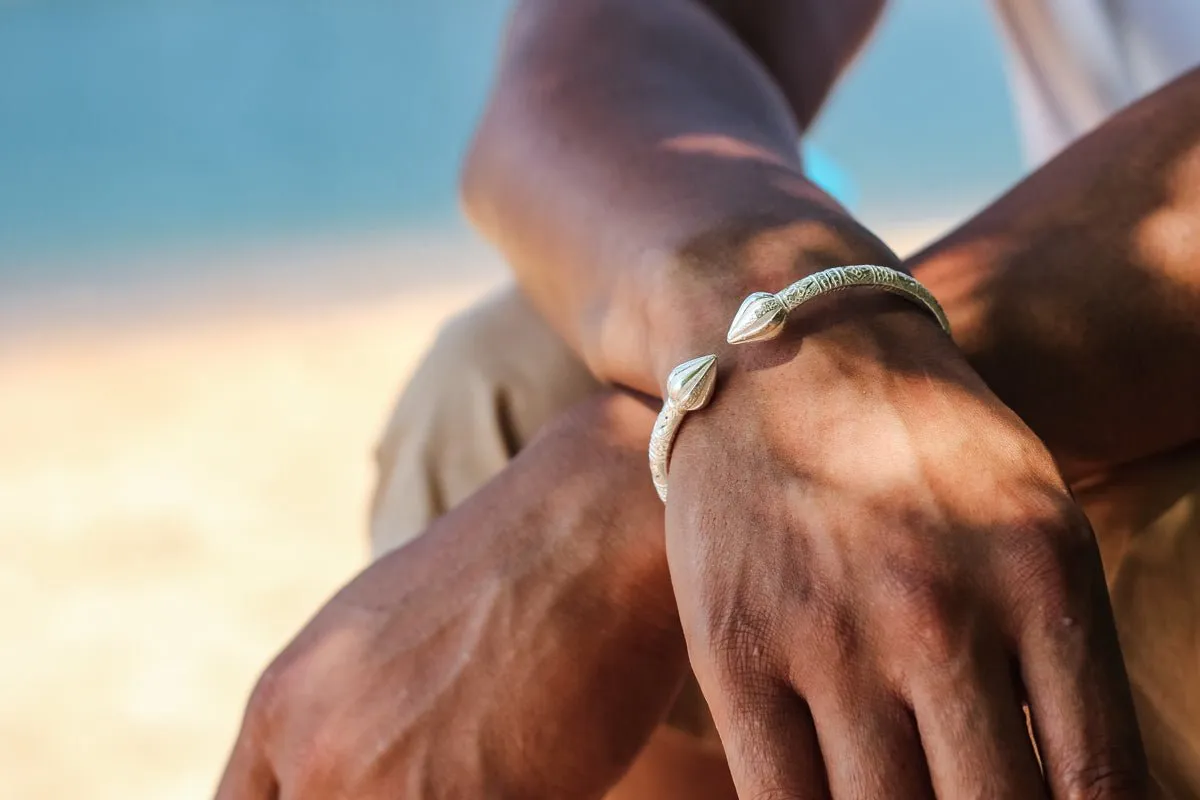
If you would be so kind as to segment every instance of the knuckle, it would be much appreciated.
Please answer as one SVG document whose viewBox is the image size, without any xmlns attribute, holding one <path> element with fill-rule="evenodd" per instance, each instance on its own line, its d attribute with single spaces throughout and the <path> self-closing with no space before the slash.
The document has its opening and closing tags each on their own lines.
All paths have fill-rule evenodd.
<svg viewBox="0 0 1200 800">
<path fill-rule="evenodd" d="M 1034 522 L 1018 530 L 1006 544 L 1007 558 L 1007 580 L 1027 616 L 1027 621 L 1040 629 L 1060 629 L 1064 620 L 1077 621 L 1097 592 L 1103 589 L 1103 572 L 1099 562 L 1095 542 L 1086 524 L 1078 525 L 1060 521 Z"/>
<path fill-rule="evenodd" d="M 813 616 L 812 642 L 819 657 L 815 660 L 806 658 L 815 662 L 819 669 L 833 669 L 842 671 L 846 665 L 855 664 L 861 659 L 864 643 L 862 624 L 852 605 L 844 600 L 829 605 Z"/>
<path fill-rule="evenodd" d="M 962 634 L 959 618 L 963 603 L 963 594 L 950 581 L 927 570 L 899 569 L 893 568 L 889 582 L 891 593 L 889 599 L 897 624 L 897 633 L 907 639 L 916 653 L 927 661 L 942 662 L 950 660 L 962 649 Z"/>
<path fill-rule="evenodd" d="M 710 653 L 717 678 L 724 684 L 742 684 L 751 681 L 754 676 L 764 673 L 770 664 L 768 649 L 772 624 L 770 620 L 758 615 L 738 615 L 722 619 L 709 629 Z"/>
<path fill-rule="evenodd" d="M 295 760 L 295 772 L 293 776 L 296 785 L 313 788 L 320 787 L 346 787 L 353 784 L 351 777 L 356 759 L 360 756 L 349 745 L 334 727 L 322 731 L 298 745 Z"/>
<path fill-rule="evenodd" d="M 1042 606 L 1063 606 L 1068 599 L 1069 581 L 1067 574 L 1069 563 L 1066 552 L 1056 541 L 1040 533 L 1024 535 L 1009 549 L 1009 580 L 1015 591 Z"/>
<path fill-rule="evenodd" d="M 244 727 L 260 735 L 265 735 L 267 731 L 277 731 L 286 726 L 288 710 L 297 704 L 303 693 L 303 688 L 307 680 L 307 663 L 306 652 L 293 644 L 276 656 L 261 673 L 250 693 L 245 714 Z"/>
<path fill-rule="evenodd" d="M 806 795 L 795 790 L 783 787 L 767 787 L 755 791 L 749 795 L 749 800 L 802 800 Z"/>
<path fill-rule="evenodd" d="M 710 669 L 719 687 L 728 688 L 751 683 L 755 676 L 765 674 L 773 664 L 772 644 L 777 630 L 777 617 L 774 611 L 745 603 L 737 590 L 725 589 L 710 586 L 701 598 L 699 628 L 688 637 L 694 660 Z"/>
<path fill-rule="evenodd" d="M 747 675 L 734 687 L 725 687 L 715 701 L 720 710 L 714 708 L 714 716 L 724 718 L 731 727 L 747 740 L 763 739 L 779 732 L 775 728 L 781 715 L 787 713 L 787 699 L 791 692 L 790 688 L 768 674 L 762 672 Z"/>
<path fill-rule="evenodd" d="M 961 650 L 961 637 L 949 617 L 943 614 L 910 615 L 906 631 L 911 638 L 915 652 L 926 662 L 941 664 L 951 662 Z"/>
<path fill-rule="evenodd" d="M 1118 800 L 1126 798 L 1141 798 L 1146 796 L 1149 782 L 1145 770 L 1121 761 L 1112 760 L 1097 764 L 1087 765 L 1080 764 L 1064 770 L 1060 777 L 1063 797 L 1069 800 Z"/>
<path fill-rule="evenodd" d="M 278 658 L 265 669 L 256 682 L 250 694 L 245 713 L 246 727 L 260 730 L 268 726 L 284 702 L 287 668 Z"/>
</svg>

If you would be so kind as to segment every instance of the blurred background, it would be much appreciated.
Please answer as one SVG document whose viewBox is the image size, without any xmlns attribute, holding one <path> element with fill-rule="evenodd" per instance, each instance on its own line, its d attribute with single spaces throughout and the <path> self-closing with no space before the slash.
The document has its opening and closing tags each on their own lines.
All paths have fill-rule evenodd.
<svg viewBox="0 0 1200 800">
<path fill-rule="evenodd" d="M 363 563 L 372 448 L 397 391 L 441 320 L 504 279 L 503 263 L 467 231 L 455 206 L 456 167 L 487 89 L 508 2 L 494 0 L 0 0 L 0 642 L 0 796 L 15 798 L 203 798 L 211 794 L 255 675 L 326 597 Z M 812 170 L 899 250 L 908 251 L 977 207 L 1019 176 L 1020 162 L 999 45 L 984 0 L 896 0 L 879 33 L 810 138 Z"/>
</svg>

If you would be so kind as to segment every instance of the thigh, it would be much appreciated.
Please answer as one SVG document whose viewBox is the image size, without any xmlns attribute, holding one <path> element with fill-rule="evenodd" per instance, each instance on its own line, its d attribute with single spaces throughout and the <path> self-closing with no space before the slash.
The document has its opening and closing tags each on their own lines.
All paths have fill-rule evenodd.
<svg viewBox="0 0 1200 800">
<path fill-rule="evenodd" d="M 1076 490 L 1077 497 L 1092 522 L 1100 544 L 1124 656 L 1152 773 L 1171 797 L 1200 797 L 1200 445 L 1130 464 Z"/>
<path fill-rule="evenodd" d="M 412 539 L 433 520 L 464 499 L 499 472 L 544 423 L 600 388 L 585 367 L 550 329 L 515 287 L 506 287 L 456 316 L 443 327 L 398 399 L 376 451 L 377 481 L 371 509 L 371 540 L 375 557 Z"/>
</svg>

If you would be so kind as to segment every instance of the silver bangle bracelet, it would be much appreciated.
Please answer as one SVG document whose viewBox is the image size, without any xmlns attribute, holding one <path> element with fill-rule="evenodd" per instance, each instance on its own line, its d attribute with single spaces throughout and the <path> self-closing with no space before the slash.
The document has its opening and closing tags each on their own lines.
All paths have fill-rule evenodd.
<svg viewBox="0 0 1200 800">
<path fill-rule="evenodd" d="M 691 411 L 698 410 L 707 405 L 714 391 L 716 374 L 716 355 L 710 354 L 687 361 L 674 368 L 668 377 L 666 396 L 652 431 L 649 448 L 649 459 L 652 478 L 660 499 L 665 503 L 667 495 L 667 467 L 674 438 L 685 415 Z"/>
<path fill-rule="evenodd" d="M 876 265 L 852 265 L 822 270 L 790 285 L 778 293 L 756 292 L 746 298 L 736 314 L 727 334 L 727 342 L 734 344 L 768 340 L 781 334 L 789 313 L 814 298 L 855 287 L 873 287 L 902 297 L 922 307 L 932 314 L 946 333 L 950 333 L 949 323 L 941 306 L 929 291 L 911 276 L 890 268 Z M 676 367 L 668 376 L 666 396 L 651 435 L 649 453 L 651 476 L 660 499 L 665 503 L 667 496 L 667 473 L 670 454 L 675 437 L 686 414 L 707 406 L 715 388 L 716 356 L 711 354 L 690 360 Z"/>
<path fill-rule="evenodd" d="M 736 314 L 727 334 L 727 341 L 731 344 L 768 340 L 777 336 L 782 332 L 787 315 L 800 306 L 817 297 L 856 287 L 871 287 L 900 296 L 924 308 L 932 314 L 946 333 L 950 333 L 949 321 L 939 303 L 924 286 L 909 275 L 887 267 L 872 265 L 853 265 L 826 269 L 808 276 L 792 284 L 778 293 L 756 292 L 746 298 Z"/>
</svg>

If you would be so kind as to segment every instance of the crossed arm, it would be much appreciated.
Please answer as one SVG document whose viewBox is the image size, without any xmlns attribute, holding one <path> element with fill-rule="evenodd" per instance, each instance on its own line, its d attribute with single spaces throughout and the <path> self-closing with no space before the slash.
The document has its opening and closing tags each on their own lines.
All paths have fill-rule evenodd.
<svg viewBox="0 0 1200 800">
<path fill-rule="evenodd" d="M 1193 354 L 1164 359 L 1161 342 L 1195 333 L 1195 292 L 1174 291 L 1169 315 L 1130 270 L 1162 267 L 1153 253 L 1108 251 L 1139 216 L 1165 203 L 1156 187 L 1195 137 L 1195 80 L 1184 80 L 1072 151 L 918 263 L 937 291 L 961 291 L 961 350 L 937 335 L 930 320 L 867 292 L 813 310 L 781 341 L 729 349 L 720 340 L 731 313 L 750 290 L 775 290 L 825 265 L 898 262 L 882 243 L 804 178 L 794 145 L 836 76 L 869 29 L 879 4 L 524 3 L 513 26 L 504 67 L 465 170 L 465 196 L 474 220 L 506 253 L 527 293 L 600 378 L 653 393 L 674 363 L 711 351 L 723 366 L 714 403 L 682 427 L 672 462 L 666 534 L 674 586 L 692 663 L 722 735 L 739 791 L 753 793 L 916 796 L 969 794 L 983 775 L 1012 795 L 1065 797 L 1081 788 L 1119 797 L 1143 775 L 1139 743 L 1092 537 L 1059 474 L 1077 478 L 1196 437 L 1197 380 Z M 1025 699 L 1031 707 L 1049 787 L 1044 787 L 1015 709 Z M 1173 215 L 1165 249 L 1179 249 L 1185 212 Z M 1062 401 L 1084 386 L 1093 394 L 1083 414 Z M 1134 414 L 1149 388 L 1166 413 Z M 1057 397 L 1039 386 L 1054 378 L 1073 378 Z M 1127 168 L 1110 166 L 1113 147 L 1137 159 Z M 1058 462 L 1023 422 L 1045 431 Z M 1023 304 L 1016 314 L 983 316 L 1015 301 Z M 1156 372 L 1149 382 L 1129 382 L 1130 370 Z M 810 775 L 824 770 L 829 786 L 814 789 Z M 1164 119 L 1160 130 L 1146 131 L 1145 114 Z M 1139 417 L 1117 431 L 1113 414 Z M 989 325 L 1006 336 L 988 342 Z M 1013 396 L 1012 410 L 994 392 Z"/>
<path fill-rule="evenodd" d="M 586 575 L 585 608 L 613 620 L 603 647 L 560 646 L 553 611 L 579 612 L 577 602 L 544 602 L 551 593 L 514 593 L 502 618 L 514 634 L 554 631 L 507 646 L 464 623 L 502 656 L 461 663 L 456 691 L 399 693 L 387 687 L 414 665 L 441 663 L 412 637 L 441 631 L 410 598 L 390 612 L 392 580 L 355 582 L 374 587 L 372 643 L 394 656 L 362 674 L 340 674 L 345 659 L 316 662 L 330 689 L 314 693 L 286 655 L 268 672 L 230 766 L 222 796 L 256 799 L 248 775 L 297 797 L 321 797 L 320 786 L 356 787 L 355 795 L 461 796 L 470 779 L 506 796 L 597 796 L 618 777 L 649 734 L 684 666 L 679 624 L 724 739 L 739 790 L 791 796 L 958 796 L 986 786 L 1013 796 L 1142 797 L 1145 772 L 1093 544 L 1048 455 L 1009 407 L 1043 440 L 1072 481 L 1196 440 L 1200 423 L 1200 73 L 1192 73 L 1118 117 L 907 265 L 946 304 L 960 349 L 946 348 L 920 315 L 868 296 L 832 305 L 768 352 L 729 355 L 718 402 L 684 429 L 672 466 L 672 504 L 663 533 L 635 432 L 563 423 L 593 452 L 624 446 L 626 460 L 577 461 L 534 447 L 500 479 L 507 508 L 518 521 L 506 527 L 479 498 L 435 526 L 442 532 L 390 557 L 390 568 L 475 584 L 477 577 L 455 566 L 453 542 L 494 533 L 523 543 L 516 561 L 479 550 L 485 575 Z M 711 7 L 665 2 L 526 3 L 516 22 L 506 69 L 466 179 L 473 215 L 500 243 L 543 308 L 601 376 L 652 392 L 673 361 L 708 350 L 742 295 L 832 262 L 894 262 L 888 250 L 802 179 L 791 142 L 869 25 L 874 3 L 811 56 L 824 64 L 825 84 L 781 81 L 780 57 L 748 55 L 758 17 L 722 22 Z M 513 682 L 564 670 L 589 677 L 557 703 L 509 689 Z M 629 562 L 588 545 L 614 528 L 638 530 L 664 549 L 634 547 Z M 305 652 L 356 627 L 327 608 L 288 651 Z M 278 741 L 304 742 L 338 707 L 387 709 L 384 715 L 342 713 L 310 761 Z M 1021 698 L 1032 705 L 1049 785 L 1044 787 L 1016 716 Z M 584 545 L 581 563 L 558 549 L 567 569 L 530 543 L 564 530 Z M 569 463 L 588 475 L 571 494 L 544 493 Z M 474 737 L 438 737 L 462 749 L 427 747 L 440 722 L 466 725 Z M 652 598 L 653 620 L 623 613 L 622 597 Z M 637 698 L 629 715 L 586 703 L 595 698 Z M 882 410 L 865 420 L 846 409 L 865 397 Z M 503 697 L 503 708 L 481 720 L 479 697 Z M 757 484 L 739 482 L 738 468 L 756 472 Z M 534 670 L 520 658 L 532 649 L 541 659 Z M 316 779 L 296 765 L 323 764 Z"/>
<path fill-rule="evenodd" d="M 754 289 L 779 288 L 816 266 L 863 262 L 895 264 L 895 255 L 804 177 L 797 150 L 800 133 L 815 116 L 832 83 L 866 36 L 884 3 L 874 0 L 829 3 L 764 0 L 749 3 L 685 0 L 585 0 L 568 4 L 545 0 L 527 0 L 516 7 L 496 85 L 463 170 L 464 205 L 475 224 L 501 248 L 529 296 L 600 378 L 656 395 L 670 367 L 709 348 L 729 323 L 730 305 Z"/>
</svg>

